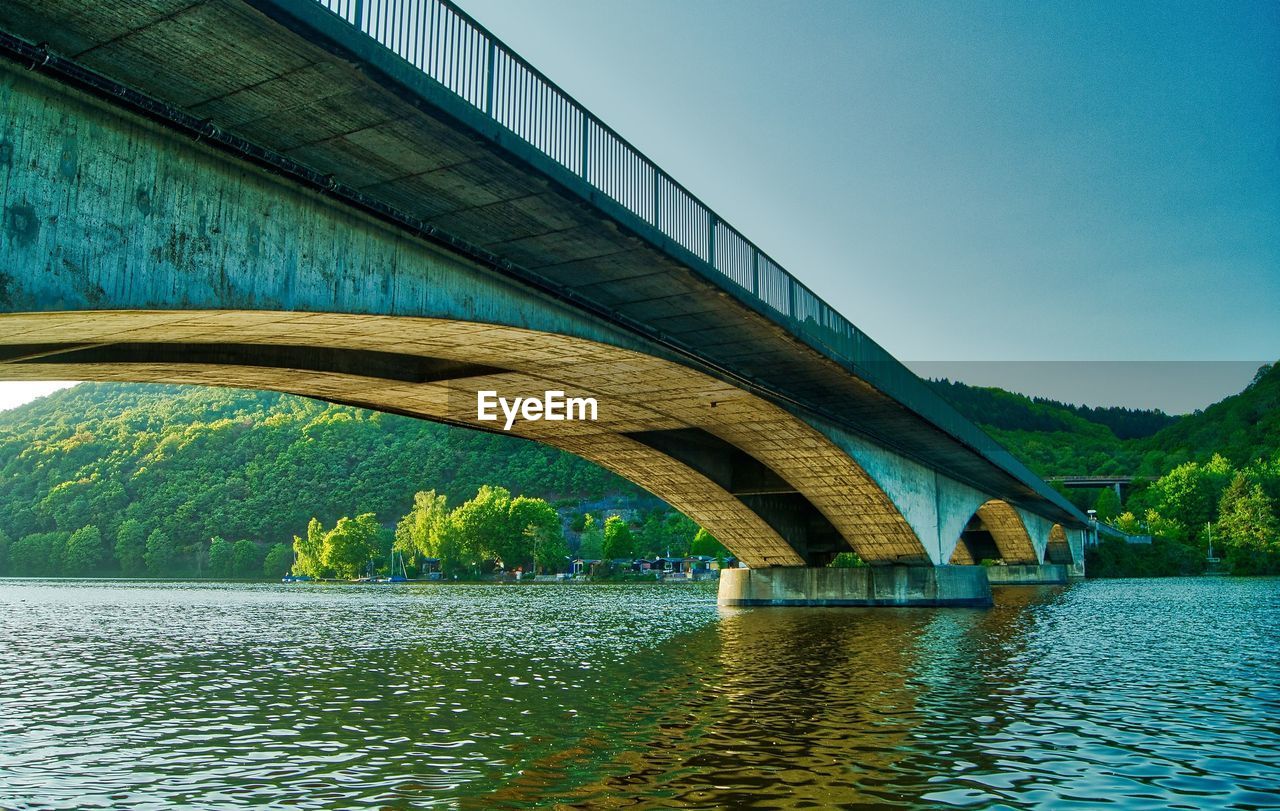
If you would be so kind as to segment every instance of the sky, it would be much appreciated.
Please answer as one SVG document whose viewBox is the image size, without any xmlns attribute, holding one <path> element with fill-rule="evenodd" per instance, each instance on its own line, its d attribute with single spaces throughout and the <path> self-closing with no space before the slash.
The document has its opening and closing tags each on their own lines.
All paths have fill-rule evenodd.
<svg viewBox="0 0 1280 811">
<path fill-rule="evenodd" d="M 547 0 L 460 0 L 460 5 L 913 369 L 1070 400 L 1190 411 L 1244 388 L 1260 363 L 1280 357 L 1280 3 L 1099 2 L 1021 3 L 826 2 Z"/>
<path fill-rule="evenodd" d="M 620 133 L 916 372 L 1092 404 L 1158 407 L 1182 414 L 1242 389 L 1260 363 L 1280 357 L 1280 4 L 1265 2 L 930 2 L 702 0 L 459 0 L 462 7 Z"/>
</svg>

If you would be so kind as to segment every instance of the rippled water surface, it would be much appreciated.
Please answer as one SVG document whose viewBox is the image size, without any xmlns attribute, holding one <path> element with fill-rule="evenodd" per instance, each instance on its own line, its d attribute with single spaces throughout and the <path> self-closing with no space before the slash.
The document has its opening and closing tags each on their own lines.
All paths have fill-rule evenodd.
<svg viewBox="0 0 1280 811">
<path fill-rule="evenodd" d="M 995 609 L 717 609 L 712 586 L 440 586 L 376 587 L 0 581 L 0 808 L 184 807 L 395 808 L 1280 808 L 1280 580 L 1205 579 L 1083 582 L 1064 588 L 999 589 Z"/>
</svg>

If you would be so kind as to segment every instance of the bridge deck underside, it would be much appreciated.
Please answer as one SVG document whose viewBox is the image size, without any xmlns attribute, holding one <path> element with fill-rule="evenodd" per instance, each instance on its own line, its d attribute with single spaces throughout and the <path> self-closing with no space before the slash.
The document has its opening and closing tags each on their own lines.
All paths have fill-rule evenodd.
<svg viewBox="0 0 1280 811">
<path fill-rule="evenodd" d="M 484 133 L 460 121 L 457 101 L 372 40 L 355 39 L 356 51 L 342 54 L 317 31 L 291 31 L 258 9 L 321 13 L 310 1 L 139 0 L 85 4 L 77 0 L 12 0 L 0 5 L 0 26 L 117 80 L 214 123 L 514 263 L 516 275 L 528 274 L 649 329 L 717 366 L 827 416 L 852 431 L 1012 503 L 1071 521 L 1075 516 L 1027 480 L 1011 473 L 1012 458 L 993 443 L 960 441 L 884 392 L 885 381 L 869 384 L 882 371 L 919 402 L 936 402 L 919 381 L 868 361 L 855 376 L 796 337 L 730 286 L 713 283 L 670 250 L 591 204 L 583 190 L 528 158 L 532 151 L 496 126 Z"/>
<path fill-rule="evenodd" d="M 811 561 L 734 495 L 678 461 L 630 438 L 628 434 L 696 428 L 723 439 L 768 466 L 776 475 L 815 505 L 859 555 L 871 563 L 928 562 L 919 542 L 883 492 L 852 460 L 797 418 L 759 398 L 669 361 L 563 336 L 466 322 L 364 315 L 264 312 L 103 312 L 16 314 L 0 317 L 0 377 L 11 379 L 81 379 L 205 384 L 276 390 L 490 430 L 496 426 L 476 420 L 476 390 L 497 389 L 506 397 L 540 396 L 550 388 L 598 398 L 598 422 L 516 421 L 511 434 L 562 448 L 601 464 L 670 502 L 716 534 L 749 566 L 802 565 Z M 406 380 L 411 357 L 431 358 L 428 374 L 451 368 L 464 377 Z M 401 358 L 390 377 L 376 377 L 368 352 Z M 327 349 L 363 353 L 363 371 L 336 361 Z M 163 350 L 177 341 L 183 345 L 182 358 Z M 292 346 L 308 356 L 281 351 Z M 231 351 L 246 346 L 249 354 Z"/>
</svg>

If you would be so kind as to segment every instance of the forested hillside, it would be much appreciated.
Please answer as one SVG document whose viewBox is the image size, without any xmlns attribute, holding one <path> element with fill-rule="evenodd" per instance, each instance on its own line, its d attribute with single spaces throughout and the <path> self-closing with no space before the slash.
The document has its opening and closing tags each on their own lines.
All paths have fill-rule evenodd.
<svg viewBox="0 0 1280 811">
<path fill-rule="evenodd" d="M 990 388 L 974 387 L 946 380 L 929 382 L 935 390 L 1040 475 L 1121 475 L 1158 476 L 1187 461 L 1207 462 L 1217 453 L 1239 466 L 1280 453 L 1280 365 L 1263 366 L 1247 389 L 1201 411 L 1182 417 L 1172 417 L 1159 411 L 1075 406 Z"/>
<path fill-rule="evenodd" d="M 415 507 L 415 493 L 433 490 L 451 505 L 464 504 L 487 485 L 515 495 L 578 504 L 603 497 L 642 497 L 640 490 L 597 466 L 556 450 L 520 440 L 272 393 L 176 386 L 83 384 L 0 414 L 0 574 L 107 574 L 130 569 L 158 574 L 193 574 L 221 559 L 225 570 L 262 571 L 262 558 L 273 544 L 288 544 L 316 518 L 322 527 L 346 526 L 342 517 L 374 515 L 364 522 L 388 529 Z M 1041 475 L 1132 474 L 1160 479 L 1147 487 L 1135 485 L 1122 505 L 1111 491 L 1069 491 L 1068 497 L 1135 532 L 1161 533 L 1185 545 L 1177 566 L 1195 558 L 1207 524 L 1235 514 L 1236 535 L 1272 548 L 1276 500 L 1280 500 L 1280 367 L 1267 366 L 1246 390 L 1198 413 L 1176 419 L 1162 413 L 1074 406 L 945 381 L 931 384 Z M 670 524 L 665 513 L 635 519 L 642 548 L 686 547 L 696 525 Z"/>
<path fill-rule="evenodd" d="M 1111 489 L 1063 491 L 1082 509 L 1094 508 L 1102 519 L 1131 534 L 1155 536 L 1153 545 L 1132 545 L 1112 540 L 1091 551 L 1087 566 L 1090 576 L 1132 576 L 1194 574 L 1206 567 L 1210 535 L 1215 539 L 1215 557 L 1223 557 L 1228 570 L 1237 573 L 1280 573 L 1280 365 L 1262 366 L 1247 389 L 1199 412 L 1173 420 L 1160 412 L 1078 408 L 993 389 L 982 389 L 939 380 L 931 385 L 1042 476 L 1120 474 L 1143 477 L 1126 489 L 1123 503 Z"/>
<path fill-rule="evenodd" d="M 435 489 L 456 504 L 474 495 L 482 485 L 494 485 L 531 496 L 582 501 L 608 494 L 640 494 L 634 486 L 588 462 L 537 443 L 272 393 L 195 387 L 83 383 L 0 415 L 0 532 L 12 543 L 31 534 L 57 533 L 46 539 L 53 547 L 87 525 L 97 528 L 103 548 L 99 570 L 111 570 L 111 554 L 121 522 L 134 518 L 145 537 L 157 530 L 179 550 L 208 544 L 210 538 L 247 539 L 261 546 L 289 540 L 315 517 L 330 526 L 342 516 L 374 512 L 384 524 L 395 524 L 413 505 L 415 491 Z"/>
</svg>

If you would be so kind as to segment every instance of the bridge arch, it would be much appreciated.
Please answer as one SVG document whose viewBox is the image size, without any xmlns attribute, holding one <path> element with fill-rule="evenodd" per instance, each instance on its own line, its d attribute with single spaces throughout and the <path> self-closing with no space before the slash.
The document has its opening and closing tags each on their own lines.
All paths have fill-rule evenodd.
<svg viewBox="0 0 1280 811">
<path fill-rule="evenodd" d="M 1066 532 L 1063 526 L 1059 524 L 1054 524 L 1050 531 L 1044 554 L 1044 563 L 1072 565 L 1076 562 L 1071 549 Z"/>
<path fill-rule="evenodd" d="M 987 558 L 998 558 L 1009 564 L 1037 564 L 1040 560 L 1034 543 L 1022 518 L 1014 507 L 1003 500 L 992 499 L 979 506 L 969 520 L 957 544 L 950 560 L 951 564 L 973 564 Z"/>
<path fill-rule="evenodd" d="M 799 418 L 760 397 L 678 363 L 619 347 L 559 334 L 470 321 L 358 314 L 263 311 L 103 311 L 20 313 L 0 316 L 0 377 L 11 379 L 72 379 L 203 384 L 274 390 L 475 428 L 495 430 L 476 419 L 476 391 L 491 388 L 507 396 L 537 396 L 555 388 L 598 398 L 598 422 L 516 421 L 510 434 L 556 446 L 599 464 L 659 496 L 707 528 L 751 567 L 822 565 L 839 551 L 854 551 L 871 564 L 928 561 L 927 552 L 889 498 L 852 458 Z"/>
</svg>

